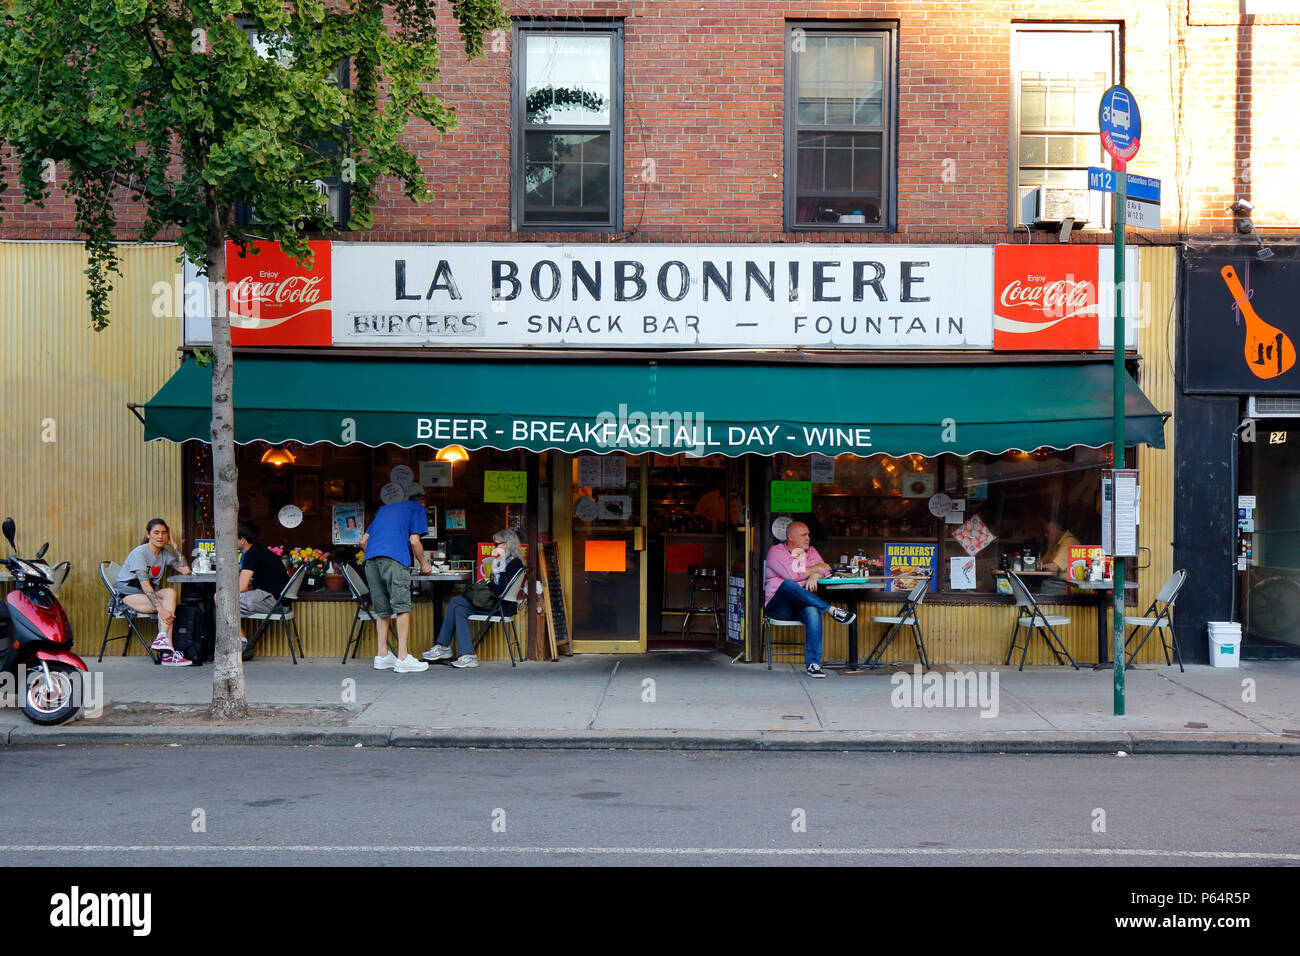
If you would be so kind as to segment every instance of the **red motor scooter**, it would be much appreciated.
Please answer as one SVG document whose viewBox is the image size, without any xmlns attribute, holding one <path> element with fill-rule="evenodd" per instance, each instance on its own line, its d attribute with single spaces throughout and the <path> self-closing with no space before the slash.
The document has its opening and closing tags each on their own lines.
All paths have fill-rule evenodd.
<svg viewBox="0 0 1300 956">
<path fill-rule="evenodd" d="M 43 545 L 32 561 L 17 557 L 14 519 L 6 517 L 1 528 L 13 552 L 3 563 L 14 579 L 14 586 L 0 606 L 0 682 L 9 674 L 22 699 L 22 708 L 27 717 L 37 724 L 50 725 L 62 723 L 75 715 L 82 703 L 80 672 L 87 672 L 87 666 L 71 649 L 73 640 L 70 622 L 55 593 L 54 573 L 42 561 L 49 544 Z"/>
</svg>

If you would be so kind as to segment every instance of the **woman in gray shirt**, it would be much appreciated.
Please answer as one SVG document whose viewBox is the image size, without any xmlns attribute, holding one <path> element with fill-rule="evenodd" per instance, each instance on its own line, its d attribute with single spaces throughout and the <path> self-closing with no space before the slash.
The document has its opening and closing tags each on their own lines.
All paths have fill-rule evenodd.
<svg viewBox="0 0 1300 956">
<path fill-rule="evenodd" d="M 130 552 L 124 562 L 116 583 L 124 595 L 125 602 L 138 611 L 158 614 L 158 634 L 152 646 L 153 650 L 164 651 L 170 656 L 174 650 L 170 636 L 177 606 L 176 589 L 159 587 L 166 569 L 171 566 L 183 574 L 190 574 L 190 568 L 180 553 L 178 545 L 172 542 L 169 527 L 162 518 L 154 518 L 147 523 L 145 541 Z"/>
</svg>

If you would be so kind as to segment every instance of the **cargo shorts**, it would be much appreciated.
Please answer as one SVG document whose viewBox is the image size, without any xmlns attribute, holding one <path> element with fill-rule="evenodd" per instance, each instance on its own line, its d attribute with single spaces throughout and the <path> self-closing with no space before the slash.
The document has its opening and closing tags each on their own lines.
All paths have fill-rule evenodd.
<svg viewBox="0 0 1300 956">
<path fill-rule="evenodd" d="M 374 611 L 377 616 L 388 618 L 411 611 L 411 582 L 410 569 L 402 563 L 385 556 L 368 559 L 365 563 L 365 576 L 371 595 Z"/>
</svg>

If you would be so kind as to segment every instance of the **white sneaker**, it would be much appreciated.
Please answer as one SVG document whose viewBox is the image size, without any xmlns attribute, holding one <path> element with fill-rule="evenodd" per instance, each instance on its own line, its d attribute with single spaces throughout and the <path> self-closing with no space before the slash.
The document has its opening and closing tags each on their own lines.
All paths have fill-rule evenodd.
<svg viewBox="0 0 1300 956">
<path fill-rule="evenodd" d="M 421 656 L 425 661 L 434 662 L 452 657 L 453 653 L 449 646 L 444 646 L 436 643 L 432 648 L 424 652 Z"/>
<path fill-rule="evenodd" d="M 377 670 L 394 669 L 398 662 L 398 660 L 393 652 L 390 651 L 382 657 L 376 656 L 373 662 L 373 668 Z"/>
<path fill-rule="evenodd" d="M 164 655 L 161 664 L 165 666 L 181 667 L 186 666 L 190 666 L 194 663 L 178 652 L 172 652 Z"/>
<path fill-rule="evenodd" d="M 479 661 L 475 655 L 462 655 L 451 663 L 451 667 L 462 668 L 478 667 Z"/>
<path fill-rule="evenodd" d="M 422 672 L 427 670 L 429 666 L 427 662 L 420 661 L 408 654 L 406 657 L 396 662 L 393 668 L 396 673 L 405 673 Z"/>
<path fill-rule="evenodd" d="M 159 632 L 151 646 L 151 650 L 173 651 L 174 647 L 168 634 L 164 632 Z"/>
</svg>

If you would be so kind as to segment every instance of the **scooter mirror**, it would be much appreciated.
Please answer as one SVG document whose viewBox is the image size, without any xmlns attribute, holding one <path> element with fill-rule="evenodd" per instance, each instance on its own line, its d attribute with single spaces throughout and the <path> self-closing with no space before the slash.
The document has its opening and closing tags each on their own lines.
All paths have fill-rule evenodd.
<svg viewBox="0 0 1300 956">
<path fill-rule="evenodd" d="M 36 560 L 41 560 L 44 556 L 48 548 L 48 542 L 42 544 L 36 555 Z"/>
<path fill-rule="evenodd" d="M 3 531 L 4 536 L 10 544 L 11 549 L 16 551 L 15 536 L 16 525 L 12 517 L 6 517 L 0 527 Z"/>
</svg>

